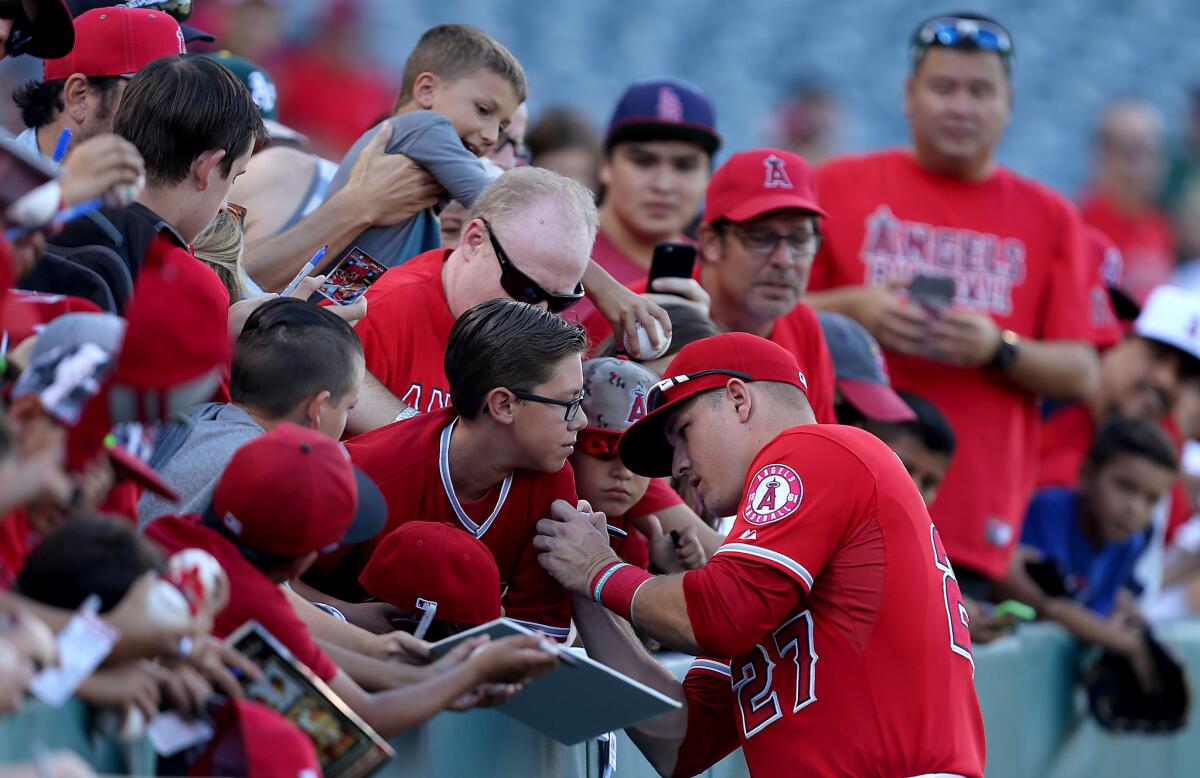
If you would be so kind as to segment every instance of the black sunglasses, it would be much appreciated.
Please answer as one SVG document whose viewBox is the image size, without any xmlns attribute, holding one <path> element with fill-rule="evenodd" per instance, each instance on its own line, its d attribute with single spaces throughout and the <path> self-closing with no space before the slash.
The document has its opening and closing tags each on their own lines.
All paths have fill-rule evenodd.
<svg viewBox="0 0 1200 778">
<path fill-rule="evenodd" d="M 667 378 L 660 381 L 651 388 L 647 396 L 647 413 L 653 412 L 659 405 L 667 390 L 697 378 L 709 375 L 724 375 L 746 381 L 752 381 L 753 377 L 749 374 L 744 372 L 724 369 L 712 369 L 689 374 L 684 374 Z"/>
<path fill-rule="evenodd" d="M 545 302 L 550 312 L 559 313 L 577 303 L 584 295 L 584 288 L 581 281 L 572 294 L 561 294 L 550 292 L 520 270 L 514 265 L 501 245 L 487 220 L 481 218 L 489 237 L 493 249 L 501 268 L 500 286 L 515 300 L 532 305 L 536 305 Z"/>
</svg>

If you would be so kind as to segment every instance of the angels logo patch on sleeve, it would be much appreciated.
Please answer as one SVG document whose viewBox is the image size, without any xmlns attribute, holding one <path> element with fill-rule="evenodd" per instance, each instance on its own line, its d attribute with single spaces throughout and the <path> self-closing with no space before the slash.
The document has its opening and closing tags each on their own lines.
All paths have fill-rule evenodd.
<svg viewBox="0 0 1200 778">
<path fill-rule="evenodd" d="M 751 480 L 742 511 L 742 517 L 750 524 L 760 526 L 772 523 L 783 519 L 795 512 L 800 506 L 803 495 L 803 485 L 797 473 L 789 465 L 773 464 L 760 469 Z"/>
</svg>

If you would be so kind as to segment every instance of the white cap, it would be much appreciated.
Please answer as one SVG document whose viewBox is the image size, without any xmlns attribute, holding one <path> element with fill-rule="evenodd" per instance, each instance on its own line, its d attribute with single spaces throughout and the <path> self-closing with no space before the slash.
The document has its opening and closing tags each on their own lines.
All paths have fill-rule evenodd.
<svg viewBox="0 0 1200 778">
<path fill-rule="evenodd" d="M 1200 295 L 1173 286 L 1160 286 L 1151 293 L 1134 324 L 1134 332 L 1139 336 L 1164 343 L 1180 350 L 1200 360 Z"/>
</svg>

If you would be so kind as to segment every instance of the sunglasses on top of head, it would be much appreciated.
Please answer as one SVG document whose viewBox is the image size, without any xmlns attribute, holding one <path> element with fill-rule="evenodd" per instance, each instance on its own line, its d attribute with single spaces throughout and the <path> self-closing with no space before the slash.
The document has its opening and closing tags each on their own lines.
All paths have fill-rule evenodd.
<svg viewBox="0 0 1200 778">
<path fill-rule="evenodd" d="M 577 303 L 584 295 L 584 288 L 581 281 L 571 294 L 559 294 L 547 290 L 515 266 L 503 248 L 487 220 L 481 218 L 479 221 L 485 226 L 490 242 L 501 268 L 501 286 L 514 300 L 532 305 L 537 305 L 544 302 L 550 312 L 559 313 Z"/>
</svg>

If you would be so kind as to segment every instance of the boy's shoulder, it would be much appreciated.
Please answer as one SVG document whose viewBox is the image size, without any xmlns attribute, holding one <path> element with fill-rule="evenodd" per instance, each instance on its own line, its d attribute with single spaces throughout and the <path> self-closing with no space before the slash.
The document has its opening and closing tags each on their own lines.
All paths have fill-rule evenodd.
<svg viewBox="0 0 1200 778">
<path fill-rule="evenodd" d="M 1075 529 L 1078 523 L 1076 514 L 1077 498 L 1077 490 L 1069 487 L 1047 487 L 1037 491 L 1030 502 L 1022 534 L 1022 543 L 1035 546 L 1050 536 L 1060 536 Z"/>
<path fill-rule="evenodd" d="M 404 153 L 407 149 L 411 149 L 415 144 L 446 141 L 461 147 L 461 142 L 453 125 L 447 117 L 433 110 L 415 110 L 390 117 L 384 121 L 392 126 L 392 135 L 387 148 L 388 153 Z M 471 153 L 463 147 L 464 152 Z"/>
</svg>

